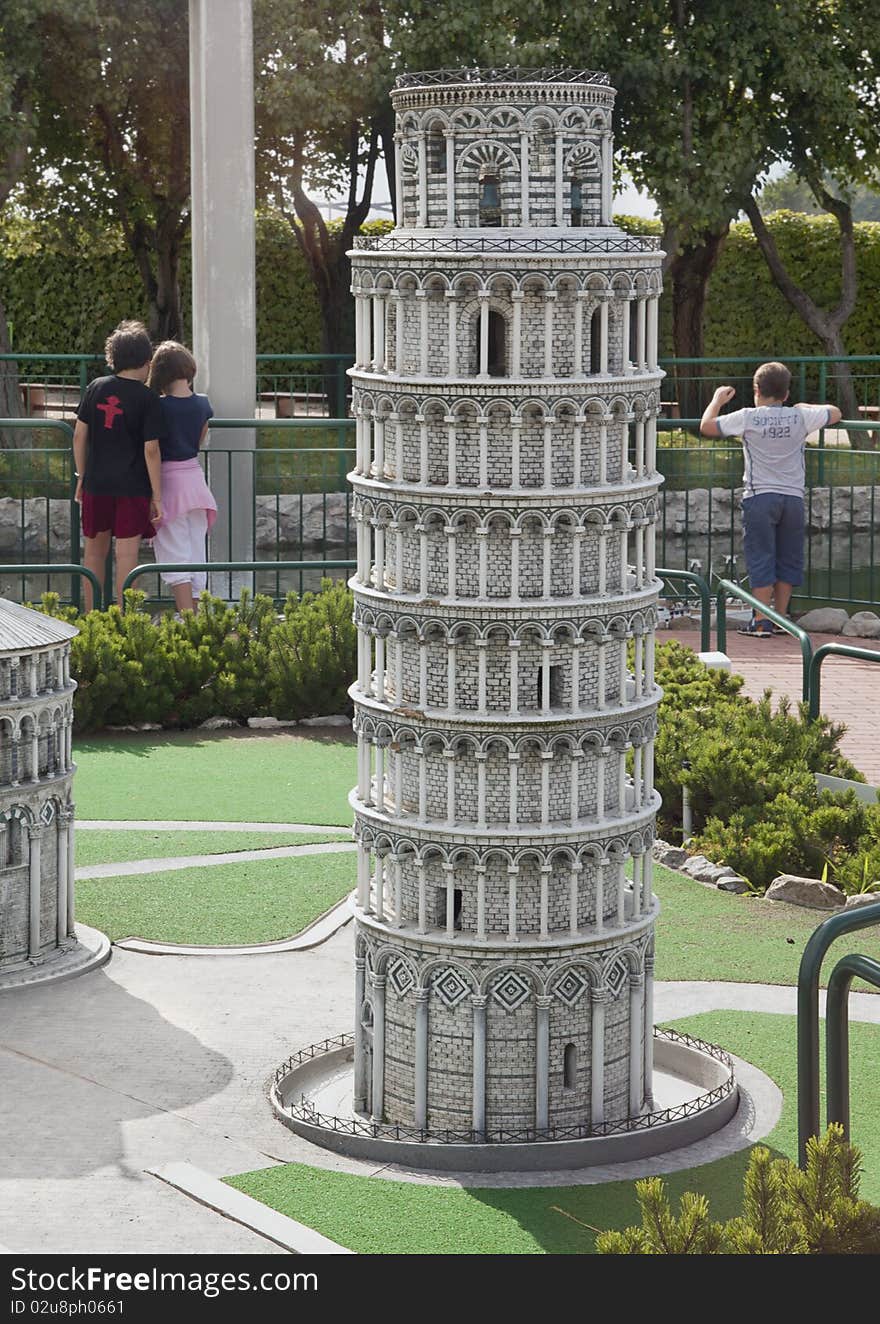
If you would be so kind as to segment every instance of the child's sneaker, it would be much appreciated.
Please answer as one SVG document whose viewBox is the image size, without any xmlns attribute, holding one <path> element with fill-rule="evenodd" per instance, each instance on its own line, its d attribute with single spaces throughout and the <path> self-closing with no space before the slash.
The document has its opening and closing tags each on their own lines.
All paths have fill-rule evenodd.
<svg viewBox="0 0 880 1324">
<path fill-rule="evenodd" d="M 739 628 L 737 633 L 756 638 L 772 638 L 774 635 L 774 628 L 769 619 L 765 618 L 757 619 L 753 614 L 752 618 L 747 625 Z"/>
</svg>

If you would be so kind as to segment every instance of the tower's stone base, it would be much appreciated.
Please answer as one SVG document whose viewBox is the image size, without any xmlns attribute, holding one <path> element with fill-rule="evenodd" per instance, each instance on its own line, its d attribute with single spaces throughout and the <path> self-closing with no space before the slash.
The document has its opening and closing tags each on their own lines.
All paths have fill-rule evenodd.
<svg viewBox="0 0 880 1324">
<path fill-rule="evenodd" d="M 35 960 L 29 960 L 0 970 L 0 992 L 13 989 L 72 978 L 101 967 L 110 959 L 112 947 L 109 938 L 98 930 L 82 925 L 76 925 L 76 940 L 57 948 Z"/>
<path fill-rule="evenodd" d="M 722 1050 L 700 1041 L 662 1030 L 654 1037 L 654 1073 L 661 1110 L 643 1113 L 639 1118 L 607 1122 L 595 1130 L 587 1126 L 561 1128 L 523 1140 L 486 1143 L 388 1124 L 373 1123 L 351 1112 L 331 1115 L 322 1111 L 335 1098 L 351 1097 L 350 1069 L 354 1044 L 347 1035 L 301 1051 L 277 1069 L 270 1097 L 275 1117 L 294 1132 L 322 1148 L 355 1157 L 412 1167 L 447 1171 L 537 1171 L 581 1168 L 641 1159 L 689 1146 L 720 1130 L 735 1116 L 740 1102 L 730 1058 Z"/>
</svg>

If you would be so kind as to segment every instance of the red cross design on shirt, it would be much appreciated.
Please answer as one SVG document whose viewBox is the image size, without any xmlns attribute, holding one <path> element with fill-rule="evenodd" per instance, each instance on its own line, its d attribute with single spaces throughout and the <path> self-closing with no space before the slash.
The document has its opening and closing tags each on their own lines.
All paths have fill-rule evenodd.
<svg viewBox="0 0 880 1324">
<path fill-rule="evenodd" d="M 112 429 L 115 418 L 123 413 L 118 396 L 112 395 L 107 398 L 106 403 L 100 403 L 95 407 L 104 412 L 105 421 L 104 425 L 106 429 Z"/>
</svg>

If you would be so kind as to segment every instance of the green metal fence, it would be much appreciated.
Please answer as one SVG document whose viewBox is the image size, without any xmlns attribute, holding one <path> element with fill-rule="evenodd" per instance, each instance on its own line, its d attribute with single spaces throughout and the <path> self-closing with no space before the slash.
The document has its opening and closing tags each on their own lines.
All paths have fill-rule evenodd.
<svg viewBox="0 0 880 1324">
<path fill-rule="evenodd" d="M 272 412 L 280 418 L 298 415 L 310 417 L 344 417 L 348 411 L 349 390 L 347 372 L 353 361 L 350 354 L 269 353 L 256 355 L 257 381 L 255 404 L 262 413 Z M 9 352 L 0 355 L 0 372 L 7 363 L 18 373 L 22 410 L 27 417 L 42 418 L 55 416 L 72 417 L 87 383 L 108 370 L 103 354 L 36 354 Z"/>
<path fill-rule="evenodd" d="M 880 515 L 880 452 L 860 451 L 828 443 L 825 429 L 820 432 L 817 445 L 806 448 L 806 543 L 805 580 L 793 599 L 797 609 L 822 603 L 845 603 L 854 606 L 873 606 L 880 598 L 880 555 L 877 520 Z M 657 534 L 657 558 L 667 566 L 692 569 L 710 579 L 745 580 L 739 493 L 743 479 L 742 447 L 738 444 L 699 445 L 677 430 L 700 422 L 695 418 L 683 420 L 658 419 L 658 431 L 686 444 L 659 445 L 656 465 L 665 478 Z M 830 431 L 872 431 L 876 425 L 859 420 L 843 422 Z"/>
<path fill-rule="evenodd" d="M 667 415 L 690 414 L 695 399 L 707 402 L 718 385 L 729 384 L 737 389 L 733 408 L 753 405 L 752 380 L 755 369 L 764 362 L 781 359 L 793 373 L 792 396 L 795 401 L 815 400 L 841 404 L 840 384 L 843 373 L 847 372 L 853 384 L 859 407 L 868 417 L 877 418 L 880 405 L 880 355 L 837 356 L 823 355 L 781 355 L 777 352 L 709 358 L 661 358 L 660 365 L 668 375 L 662 389 Z"/>
</svg>

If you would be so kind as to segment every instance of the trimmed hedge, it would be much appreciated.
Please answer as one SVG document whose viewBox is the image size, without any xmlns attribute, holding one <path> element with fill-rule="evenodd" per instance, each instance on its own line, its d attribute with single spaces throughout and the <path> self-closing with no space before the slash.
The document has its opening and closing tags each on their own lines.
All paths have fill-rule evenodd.
<svg viewBox="0 0 880 1324">
<path fill-rule="evenodd" d="M 13 224 L 0 240 L 0 300 L 4 305 L 14 348 L 23 353 L 101 353 L 107 334 L 124 318 L 147 316 L 143 290 L 131 253 L 111 236 L 97 245 L 41 247 L 38 231 Z M 258 212 L 256 226 L 257 352 L 320 353 L 321 325 L 318 301 L 305 262 L 287 221 L 276 212 Z M 184 320 L 188 324 L 191 301 L 191 250 L 187 244 L 181 258 L 181 292 Z M 362 233 L 383 232 L 391 223 L 378 221 L 362 226 Z"/>
<path fill-rule="evenodd" d="M 14 346 L 24 353 L 100 353 L 106 336 L 122 317 L 145 315 L 142 290 L 132 257 L 121 245 L 109 241 L 86 251 L 41 248 L 37 232 L 13 225 L 0 243 L 0 297 L 12 327 Z M 706 354 L 817 354 L 823 349 L 774 286 L 748 222 L 734 223 L 710 284 L 705 333 Z M 258 213 L 256 234 L 257 352 L 320 353 L 321 335 L 318 301 L 306 265 L 287 223 L 276 211 Z M 794 277 L 821 303 L 831 304 L 839 291 L 840 263 L 836 224 L 832 217 L 778 211 L 767 223 Z M 844 332 L 850 354 L 877 353 L 876 307 L 880 299 L 880 223 L 864 223 L 855 226 L 860 287 L 857 306 Z M 662 355 L 672 355 L 669 293 L 660 306 Z M 640 218 L 617 216 L 616 220 L 627 230 L 659 234 L 661 224 Z M 190 251 L 186 247 L 180 268 L 185 319 L 190 307 Z M 365 234 L 389 229 L 390 222 L 377 220 L 362 227 Z"/>
</svg>

